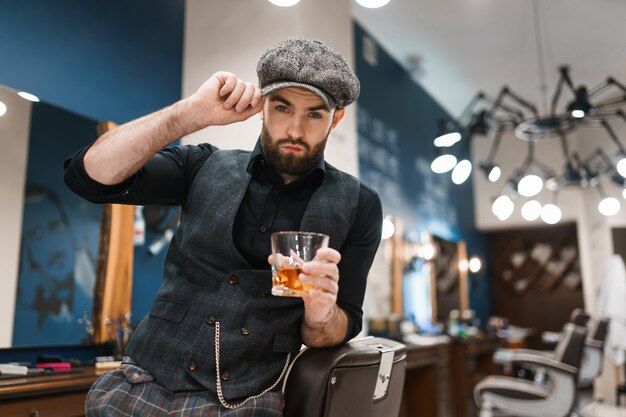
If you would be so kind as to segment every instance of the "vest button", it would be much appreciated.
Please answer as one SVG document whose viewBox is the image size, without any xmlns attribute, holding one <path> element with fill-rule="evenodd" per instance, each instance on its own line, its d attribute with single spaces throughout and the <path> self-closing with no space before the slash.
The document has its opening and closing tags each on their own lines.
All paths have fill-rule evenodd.
<svg viewBox="0 0 626 417">
<path fill-rule="evenodd" d="M 230 285 L 234 285 L 238 283 L 238 279 L 234 276 L 231 276 L 228 278 L 228 282 Z"/>
<path fill-rule="evenodd" d="M 190 372 L 194 372 L 196 370 L 197 366 L 196 362 L 192 360 L 190 360 L 187 364 L 186 366 L 188 371 Z"/>
<path fill-rule="evenodd" d="M 266 233 L 266 228 L 263 226 L 262 226 L 259 228 L 260 232 L 264 233 L 265 231 Z"/>
<path fill-rule="evenodd" d="M 264 297 L 269 297 L 271 293 L 269 290 L 262 290 L 260 293 L 261 296 Z"/>
<path fill-rule="evenodd" d="M 227 371 L 222 373 L 221 378 L 224 381 L 228 381 L 230 377 L 230 373 Z"/>
<path fill-rule="evenodd" d="M 250 334 L 250 330 L 249 329 L 244 327 L 244 328 L 241 329 L 241 334 L 244 336 L 246 336 Z"/>
<path fill-rule="evenodd" d="M 216 317 L 212 315 L 208 315 L 206 321 L 208 325 L 214 325 L 216 321 Z"/>
<path fill-rule="evenodd" d="M 276 196 L 278 196 L 280 193 L 278 189 L 274 189 L 273 191 L 273 195 Z"/>
</svg>

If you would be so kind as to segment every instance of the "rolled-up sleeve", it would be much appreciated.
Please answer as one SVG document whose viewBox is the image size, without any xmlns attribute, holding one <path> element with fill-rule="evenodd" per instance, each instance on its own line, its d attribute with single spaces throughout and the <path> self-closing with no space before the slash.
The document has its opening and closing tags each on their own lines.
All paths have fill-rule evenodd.
<svg viewBox="0 0 626 417">
<path fill-rule="evenodd" d="M 165 148 L 156 154 L 140 169 L 134 174 L 119 184 L 109 185 L 102 184 L 89 177 L 85 169 L 83 159 L 90 146 L 80 150 L 64 161 L 64 180 L 66 184 L 73 192 L 91 202 L 96 203 L 109 203 L 143 205 L 179 205 L 184 202 L 189 185 L 198 169 L 217 148 L 209 144 L 177 146 Z"/>
</svg>

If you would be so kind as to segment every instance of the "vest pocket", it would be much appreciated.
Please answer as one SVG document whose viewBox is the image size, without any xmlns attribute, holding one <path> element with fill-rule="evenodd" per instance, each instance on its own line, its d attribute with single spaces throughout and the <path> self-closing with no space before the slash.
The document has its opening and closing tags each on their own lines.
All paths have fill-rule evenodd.
<svg viewBox="0 0 626 417">
<path fill-rule="evenodd" d="M 162 298 L 157 298 L 154 302 L 149 314 L 150 317 L 154 317 L 166 320 L 175 323 L 181 323 L 187 313 L 189 306 L 185 304 L 178 302 Z"/>
</svg>

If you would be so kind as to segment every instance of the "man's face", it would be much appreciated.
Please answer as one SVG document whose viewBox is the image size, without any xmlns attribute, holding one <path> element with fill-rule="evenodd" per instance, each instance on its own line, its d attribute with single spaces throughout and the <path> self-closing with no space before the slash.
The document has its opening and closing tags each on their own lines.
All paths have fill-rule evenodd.
<svg viewBox="0 0 626 417">
<path fill-rule="evenodd" d="M 44 199 L 26 204 L 23 229 L 22 266 L 19 288 L 19 302 L 40 312 L 59 313 L 62 303 L 69 303 L 72 297 L 73 271 L 75 262 L 73 245 L 66 222 L 55 204 L 49 199 Z"/>
<path fill-rule="evenodd" d="M 317 95 L 307 90 L 298 88 L 285 88 L 268 95 L 262 114 L 263 124 L 261 135 L 261 143 L 266 158 L 271 165 L 280 173 L 292 176 L 301 176 L 314 167 L 322 158 L 328 136 L 344 115 L 346 109 L 329 109 Z"/>
</svg>

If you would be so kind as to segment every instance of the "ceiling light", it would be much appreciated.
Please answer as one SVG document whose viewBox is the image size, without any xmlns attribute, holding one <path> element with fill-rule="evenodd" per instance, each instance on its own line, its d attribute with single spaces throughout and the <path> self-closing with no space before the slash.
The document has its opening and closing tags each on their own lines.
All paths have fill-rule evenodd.
<svg viewBox="0 0 626 417">
<path fill-rule="evenodd" d="M 434 139 L 434 145 L 437 147 L 449 147 L 461 140 L 461 134 L 458 132 L 452 132 L 446 133 L 441 135 Z"/>
<path fill-rule="evenodd" d="M 492 205 L 492 210 L 493 214 L 501 220 L 505 220 L 510 217 L 514 210 L 514 204 L 511 198 L 507 195 L 502 195 L 497 198 Z"/>
<path fill-rule="evenodd" d="M 449 147 L 460 141 L 462 137 L 460 132 L 457 130 L 459 130 L 455 124 L 447 120 L 443 119 L 438 119 L 438 133 L 437 137 L 433 140 L 435 147 Z"/>
<path fill-rule="evenodd" d="M 521 178 L 517 186 L 517 190 L 519 194 L 525 197 L 532 197 L 538 194 L 542 191 L 543 186 L 543 182 L 542 178 L 537 175 L 532 174 L 528 174 Z"/>
<path fill-rule="evenodd" d="M 368 8 L 378 8 L 386 5 L 391 0 L 355 0 L 362 6 Z"/>
<path fill-rule="evenodd" d="M 431 170 L 435 173 L 444 173 L 449 171 L 453 169 L 457 164 L 457 160 L 455 156 L 450 154 L 445 154 L 439 156 L 432 161 L 431 166 Z"/>
<path fill-rule="evenodd" d="M 541 212 L 541 218 L 545 223 L 550 224 L 554 224 L 558 223 L 561 219 L 562 215 L 561 209 L 555 204 L 549 203 L 542 207 Z"/>
<path fill-rule="evenodd" d="M 386 216 L 383 220 L 382 229 L 382 233 L 381 237 L 383 241 L 390 238 L 394 235 L 395 231 L 395 227 L 393 223 L 393 222 L 389 216 Z"/>
<path fill-rule="evenodd" d="M 605 216 L 613 216 L 619 212 L 621 206 L 619 200 L 613 197 L 605 197 L 600 201 L 598 205 L 598 209 L 601 214 Z"/>
<path fill-rule="evenodd" d="M 536 200 L 529 200 L 522 206 L 521 210 L 521 214 L 524 219 L 528 221 L 534 221 L 540 217 L 542 208 L 540 203 Z"/>
<path fill-rule="evenodd" d="M 626 198 L 626 189 L 623 189 L 622 191 L 622 195 L 625 200 Z"/>
<path fill-rule="evenodd" d="M 277 6 L 284 7 L 290 7 L 296 5 L 301 0 L 269 0 L 269 2 Z"/>
<path fill-rule="evenodd" d="M 617 171 L 621 176 L 626 178 L 626 158 L 623 158 L 619 160 L 616 165 L 616 169 Z"/>
<path fill-rule="evenodd" d="M 575 93 L 576 97 L 577 98 L 568 105 L 567 109 L 574 118 L 583 118 L 591 112 L 592 107 L 589 101 L 589 95 L 586 86 L 579 86 Z"/>
<path fill-rule="evenodd" d="M 451 176 L 452 182 L 458 185 L 463 183 L 467 180 L 471 173 L 472 169 L 472 165 L 470 161 L 465 159 L 456 164 L 452 172 Z"/>
<path fill-rule="evenodd" d="M 469 271 L 473 273 L 476 273 L 480 271 L 482 267 L 482 263 L 481 258 L 475 255 L 469 258 Z"/>
<path fill-rule="evenodd" d="M 503 171 L 514 172 L 507 182 L 515 184 L 517 193 L 526 197 L 533 197 L 542 191 L 545 179 L 550 191 L 558 192 L 561 188 L 573 186 L 583 188 L 598 186 L 603 176 L 609 176 L 614 183 L 616 171 L 626 179 L 626 160 L 613 163 L 615 154 L 599 147 L 589 156 L 579 157 L 576 148 L 569 143 L 569 135 L 581 127 L 593 129 L 604 128 L 622 158 L 626 158 L 626 148 L 620 141 L 609 122 L 621 118 L 626 124 L 626 113 L 622 110 L 626 105 L 626 85 L 610 76 L 591 88 L 573 82 L 568 65 L 558 67 L 559 76 L 554 86 L 553 95 L 549 97 L 543 81 L 541 91 L 545 105 L 541 113 L 536 105 L 504 85 L 494 98 L 480 91 L 469 102 L 459 116 L 450 123 L 460 128 L 462 137 L 458 149 L 469 149 L 471 141 L 478 135 L 488 136 L 496 130 L 488 159 L 480 164 L 481 169 L 490 181 L 496 181 Z M 495 153 L 503 132 L 507 133 L 527 142 L 529 149 L 528 157 L 519 169 L 508 170 L 497 161 Z M 551 158 L 548 165 L 534 159 L 533 148 L 546 139 L 558 139 L 565 163 L 558 158 Z M 540 2 L 533 1 L 534 31 L 537 47 L 540 78 L 545 80 L 543 64 L 546 60 L 541 54 L 545 48 L 541 48 Z M 541 209 L 547 213 L 557 214 L 557 206 Z M 547 216 L 548 220 L 560 219 L 560 209 L 557 216 Z M 492 167 L 500 165 L 501 170 L 492 171 Z M 501 219 L 507 216 L 493 213 Z"/>
<path fill-rule="evenodd" d="M 3 103 L 5 102 L 0 101 L 0 117 L 4 115 L 6 113 L 7 109 L 7 106 Z"/>
<path fill-rule="evenodd" d="M 40 101 L 38 97 L 30 93 L 24 92 L 18 92 L 17 94 L 21 97 L 27 100 L 34 102 L 38 102 Z"/>
</svg>

